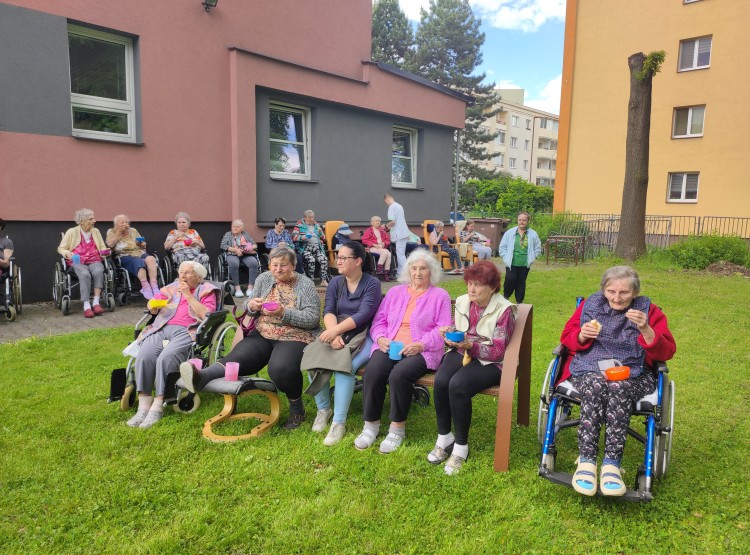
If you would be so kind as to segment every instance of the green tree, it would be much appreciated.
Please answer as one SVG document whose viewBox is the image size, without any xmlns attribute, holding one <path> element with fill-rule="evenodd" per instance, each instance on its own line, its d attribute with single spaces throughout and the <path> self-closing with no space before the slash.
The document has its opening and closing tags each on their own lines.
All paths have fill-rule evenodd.
<svg viewBox="0 0 750 555">
<path fill-rule="evenodd" d="M 373 4 L 372 25 L 372 60 L 386 63 L 402 68 L 406 57 L 410 52 L 414 42 L 413 32 L 407 17 L 399 5 L 398 0 L 378 0 Z"/>
<path fill-rule="evenodd" d="M 498 173 L 483 168 L 477 163 L 491 157 L 484 145 L 497 135 L 482 128 L 482 123 L 497 114 L 498 110 L 492 108 L 499 100 L 493 84 L 482 85 L 486 75 L 473 73 L 482 62 L 482 47 L 486 36 L 480 31 L 481 19 L 475 17 L 468 0 L 430 0 L 429 10 L 421 9 L 421 20 L 415 36 L 415 50 L 406 60 L 406 69 L 439 84 L 472 96 L 477 100 L 467 108 L 465 129 L 462 133 L 461 148 L 460 175 L 463 181 L 471 178 L 486 179 L 496 177 Z"/>
<path fill-rule="evenodd" d="M 528 182 L 522 178 L 516 177 L 509 181 L 504 191 L 500 194 L 496 204 L 497 211 L 506 214 L 516 214 L 521 211 L 526 211 L 532 213 L 550 212 L 553 204 L 554 192 L 551 188 L 535 185 Z"/>
</svg>

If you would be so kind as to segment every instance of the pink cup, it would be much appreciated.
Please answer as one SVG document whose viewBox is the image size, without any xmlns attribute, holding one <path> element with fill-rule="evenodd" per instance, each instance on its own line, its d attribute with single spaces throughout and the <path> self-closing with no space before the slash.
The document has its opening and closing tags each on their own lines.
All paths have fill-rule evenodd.
<svg viewBox="0 0 750 555">
<path fill-rule="evenodd" d="M 269 312 L 271 312 L 276 311 L 279 307 L 279 303 L 277 302 L 266 302 L 262 304 L 263 309 L 264 309 Z"/>
<path fill-rule="evenodd" d="M 193 241 L 192 239 L 188 238 L 187 238 L 183 240 L 183 242 L 185 246 L 189 246 L 192 245 Z"/>
<path fill-rule="evenodd" d="M 235 362 L 227 362 L 225 365 L 225 379 L 231 381 L 237 381 L 239 376 L 239 363 Z"/>
<path fill-rule="evenodd" d="M 201 370 L 203 366 L 203 362 L 202 359 L 198 358 L 193 358 L 188 360 L 188 362 L 192 364 L 197 370 Z"/>
<path fill-rule="evenodd" d="M 99 251 L 100 255 L 106 257 L 106 256 L 110 256 L 111 252 L 111 250 L 109 249 L 103 249 Z"/>
</svg>

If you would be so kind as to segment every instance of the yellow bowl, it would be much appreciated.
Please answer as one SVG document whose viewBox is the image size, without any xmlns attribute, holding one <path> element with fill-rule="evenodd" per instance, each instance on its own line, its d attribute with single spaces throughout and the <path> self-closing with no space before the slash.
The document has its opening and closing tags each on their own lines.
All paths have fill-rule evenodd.
<svg viewBox="0 0 750 555">
<path fill-rule="evenodd" d="M 624 380 L 629 378 L 630 374 L 630 366 L 617 366 L 605 370 L 605 375 L 608 381 L 619 381 Z"/>
<path fill-rule="evenodd" d="M 148 301 L 148 308 L 151 309 L 159 309 L 163 308 L 167 306 L 168 302 L 166 299 L 152 299 Z"/>
</svg>

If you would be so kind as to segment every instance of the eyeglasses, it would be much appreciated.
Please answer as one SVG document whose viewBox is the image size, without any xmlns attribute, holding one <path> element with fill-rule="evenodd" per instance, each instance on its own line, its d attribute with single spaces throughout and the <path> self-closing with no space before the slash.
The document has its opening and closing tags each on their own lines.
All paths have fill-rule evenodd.
<svg viewBox="0 0 750 555">
<path fill-rule="evenodd" d="M 336 261 L 345 261 L 348 259 L 355 259 L 359 257 L 353 256 L 337 256 L 335 257 Z"/>
</svg>

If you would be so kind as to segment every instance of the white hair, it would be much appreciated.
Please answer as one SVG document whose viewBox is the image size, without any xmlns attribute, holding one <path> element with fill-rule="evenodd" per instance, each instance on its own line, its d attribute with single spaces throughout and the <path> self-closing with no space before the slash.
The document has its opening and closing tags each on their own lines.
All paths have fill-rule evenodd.
<svg viewBox="0 0 750 555">
<path fill-rule="evenodd" d="M 244 224 L 243 220 L 239 219 L 234 219 L 236 220 L 233 220 L 231 225 L 234 226 L 234 225 L 238 225 L 244 228 Z"/>
<path fill-rule="evenodd" d="M 178 271 L 183 269 L 183 267 L 191 267 L 194 273 L 202 280 L 206 279 L 207 273 L 207 269 L 201 264 L 193 260 L 188 260 L 190 261 L 185 261 L 180 264 Z"/>
<path fill-rule="evenodd" d="M 130 220 L 128 216 L 124 214 L 117 214 L 113 219 L 113 224 L 116 226 L 120 220 L 126 220 L 129 222 Z"/>
<path fill-rule="evenodd" d="M 191 225 L 191 220 L 189 215 L 187 212 L 181 211 L 176 214 L 175 219 L 175 225 L 179 219 L 184 218 L 187 222 L 189 227 L 190 223 Z"/>
<path fill-rule="evenodd" d="M 303 217 L 314 216 L 314 211 L 310 209 L 303 211 Z"/>
<path fill-rule="evenodd" d="M 436 286 L 440 281 L 442 277 L 442 270 L 439 263 L 430 251 L 420 248 L 416 248 L 407 258 L 405 266 L 399 273 L 398 282 L 409 284 L 410 280 L 410 270 L 413 265 L 418 262 L 425 262 L 430 271 L 430 279 L 431 285 Z"/>
<path fill-rule="evenodd" d="M 87 208 L 83 208 L 76 211 L 74 216 L 74 220 L 76 224 L 80 225 L 82 221 L 83 221 L 94 215 L 93 210 Z"/>
</svg>

